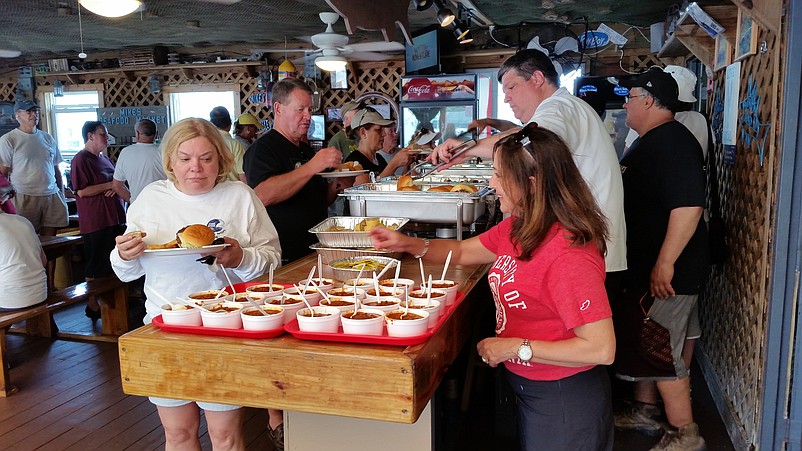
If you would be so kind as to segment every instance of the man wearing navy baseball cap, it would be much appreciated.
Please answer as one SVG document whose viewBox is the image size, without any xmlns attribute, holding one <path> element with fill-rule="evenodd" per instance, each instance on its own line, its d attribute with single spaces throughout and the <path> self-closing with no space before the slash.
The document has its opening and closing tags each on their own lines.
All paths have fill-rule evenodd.
<svg viewBox="0 0 802 451">
<path fill-rule="evenodd" d="M 15 206 L 19 214 L 27 218 L 40 235 L 53 236 L 57 228 L 66 226 L 68 222 L 67 208 L 63 190 L 62 176 L 58 166 L 63 160 L 54 138 L 47 133 L 38 129 L 40 110 L 39 106 L 31 100 L 19 99 L 15 102 L 15 117 L 19 124 L 17 128 L 0 137 L 0 171 L 10 179 L 16 190 Z"/>
<path fill-rule="evenodd" d="M 620 162 L 624 187 L 624 206 L 627 228 L 627 269 L 622 285 L 623 291 L 615 314 L 616 322 L 617 353 L 614 368 L 620 378 L 635 381 L 635 402 L 630 409 L 614 416 L 617 429 L 634 430 L 650 435 L 662 434 L 661 449 L 704 449 L 705 443 L 693 418 L 691 406 L 689 372 L 683 356 L 686 335 L 694 326 L 690 320 L 708 273 L 708 249 L 707 232 L 702 216 L 705 203 L 705 176 L 701 148 L 698 141 L 686 127 L 674 120 L 673 109 L 678 102 L 678 85 L 672 76 L 659 69 L 652 69 L 623 85 L 630 89 L 626 99 L 627 124 L 640 135 Z M 661 361 L 645 351 L 645 338 L 661 338 L 642 333 L 643 312 L 669 333 L 670 337 L 663 344 L 667 355 L 670 350 L 670 361 Z M 657 405 L 658 395 L 663 399 L 668 424 L 664 431 L 657 419 L 661 413 Z"/>
</svg>

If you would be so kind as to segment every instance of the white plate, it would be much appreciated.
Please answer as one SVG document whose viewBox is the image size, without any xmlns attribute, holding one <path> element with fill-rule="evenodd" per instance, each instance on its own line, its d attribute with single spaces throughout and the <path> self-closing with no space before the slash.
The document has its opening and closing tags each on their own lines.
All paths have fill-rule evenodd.
<svg viewBox="0 0 802 451">
<path fill-rule="evenodd" d="M 316 173 L 324 178 L 354 177 L 368 172 L 368 170 L 356 170 L 352 171 L 340 171 L 324 172 Z"/>
<path fill-rule="evenodd" d="M 174 256 L 196 254 L 203 254 L 212 253 L 223 249 L 231 245 L 227 243 L 222 244 L 205 246 L 200 248 L 182 248 L 160 249 L 147 249 L 143 252 L 162 256 Z"/>
</svg>

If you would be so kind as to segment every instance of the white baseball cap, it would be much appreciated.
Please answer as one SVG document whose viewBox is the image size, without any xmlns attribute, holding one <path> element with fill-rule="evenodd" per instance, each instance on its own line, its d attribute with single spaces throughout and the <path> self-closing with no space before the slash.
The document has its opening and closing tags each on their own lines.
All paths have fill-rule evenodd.
<svg viewBox="0 0 802 451">
<path fill-rule="evenodd" d="M 679 90 L 678 101 L 688 103 L 696 102 L 697 98 L 693 95 L 697 82 L 697 78 L 695 74 L 685 67 L 674 65 L 668 65 L 663 70 L 674 78 L 678 86 Z"/>
</svg>

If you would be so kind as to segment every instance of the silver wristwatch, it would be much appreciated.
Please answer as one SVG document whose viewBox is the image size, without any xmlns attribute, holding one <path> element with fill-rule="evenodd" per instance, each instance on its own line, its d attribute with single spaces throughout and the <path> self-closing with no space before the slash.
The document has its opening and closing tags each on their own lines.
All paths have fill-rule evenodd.
<svg viewBox="0 0 802 451">
<path fill-rule="evenodd" d="M 529 343 L 529 339 L 524 339 L 522 344 L 518 347 L 517 354 L 518 358 L 523 361 L 528 361 L 532 359 L 533 355 L 533 351 Z"/>
</svg>

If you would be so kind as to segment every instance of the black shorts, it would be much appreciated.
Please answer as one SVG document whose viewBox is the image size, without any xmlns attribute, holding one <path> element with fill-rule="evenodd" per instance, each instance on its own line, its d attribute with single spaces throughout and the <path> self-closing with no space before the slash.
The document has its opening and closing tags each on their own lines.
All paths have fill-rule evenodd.
<svg viewBox="0 0 802 451">
<path fill-rule="evenodd" d="M 116 245 L 115 238 L 125 232 L 125 225 L 112 226 L 87 234 L 82 235 L 83 239 L 85 265 L 84 276 L 87 278 L 97 278 L 111 276 L 113 273 L 110 260 L 110 254 Z"/>
</svg>

